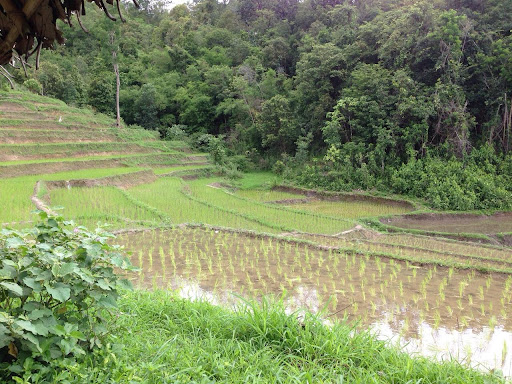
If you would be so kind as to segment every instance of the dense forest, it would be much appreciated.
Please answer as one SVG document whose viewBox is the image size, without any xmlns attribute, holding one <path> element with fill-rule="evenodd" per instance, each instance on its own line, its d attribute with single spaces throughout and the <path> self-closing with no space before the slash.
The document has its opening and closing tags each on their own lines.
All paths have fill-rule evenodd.
<svg viewBox="0 0 512 384">
<path fill-rule="evenodd" d="M 113 60 L 119 65 L 121 84 L 120 100 L 121 116 L 126 124 L 160 131 L 162 138 L 189 138 L 196 146 L 208 149 L 229 174 L 249 166 L 272 169 L 303 185 L 335 190 L 363 189 L 397 193 L 425 199 L 433 208 L 459 210 L 512 208 L 512 1 L 496 0 L 224 0 L 202 0 L 168 9 L 163 4 L 142 0 L 140 11 L 130 4 L 125 4 L 126 23 L 112 22 L 91 7 L 83 21 L 87 34 L 80 27 L 61 25 L 67 44 L 42 54 L 40 70 L 18 71 L 15 80 L 33 91 L 58 98 L 72 105 L 89 106 L 107 114 L 115 114 L 115 80 Z"/>
</svg>

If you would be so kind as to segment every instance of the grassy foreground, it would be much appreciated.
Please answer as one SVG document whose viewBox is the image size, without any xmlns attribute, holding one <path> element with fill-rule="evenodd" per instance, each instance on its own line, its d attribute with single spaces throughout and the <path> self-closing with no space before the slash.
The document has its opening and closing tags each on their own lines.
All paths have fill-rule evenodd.
<svg viewBox="0 0 512 384">
<path fill-rule="evenodd" d="M 423 383 L 481 383 L 502 382 L 499 378 L 469 370 L 453 362 L 438 364 L 423 358 L 413 358 L 377 340 L 368 332 L 355 333 L 350 326 L 339 324 L 329 327 L 310 315 L 298 322 L 296 314 L 286 315 L 281 304 L 249 304 L 234 311 L 201 302 L 191 302 L 161 291 L 153 292 L 137 291 L 124 295 L 120 302 L 120 312 L 112 338 L 119 347 L 108 346 L 101 355 L 89 356 L 85 364 L 67 369 L 67 382 L 94 383 Z"/>
</svg>

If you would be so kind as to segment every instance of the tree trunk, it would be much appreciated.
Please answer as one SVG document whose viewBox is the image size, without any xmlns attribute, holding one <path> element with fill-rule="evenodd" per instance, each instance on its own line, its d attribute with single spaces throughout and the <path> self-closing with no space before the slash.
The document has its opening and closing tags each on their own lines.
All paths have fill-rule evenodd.
<svg viewBox="0 0 512 384">
<path fill-rule="evenodd" d="M 119 128 L 121 127 L 120 112 L 120 107 L 119 103 L 120 95 L 120 81 L 118 65 L 115 61 L 114 64 L 114 70 L 116 77 L 116 127 Z M 114 61 L 116 56 L 115 52 L 113 52 L 114 59 Z"/>
<path fill-rule="evenodd" d="M 114 32 L 111 32 L 110 37 L 110 42 L 112 46 L 113 67 L 116 78 L 116 127 L 119 128 L 121 127 L 120 108 L 119 102 L 120 96 L 120 81 L 119 70 L 117 62 L 117 57 L 116 50 L 114 46 L 115 34 Z"/>
</svg>

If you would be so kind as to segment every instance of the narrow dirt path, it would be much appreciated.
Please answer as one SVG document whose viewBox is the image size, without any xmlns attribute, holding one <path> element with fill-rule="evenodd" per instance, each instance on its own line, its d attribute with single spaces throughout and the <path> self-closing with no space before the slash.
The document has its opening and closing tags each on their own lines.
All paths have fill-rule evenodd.
<svg viewBox="0 0 512 384">
<path fill-rule="evenodd" d="M 56 213 L 51 210 L 38 196 L 40 191 L 40 181 L 37 181 L 34 188 L 34 192 L 31 198 L 32 203 L 35 205 L 37 209 L 45 212 L 50 215 L 56 215 Z"/>
</svg>

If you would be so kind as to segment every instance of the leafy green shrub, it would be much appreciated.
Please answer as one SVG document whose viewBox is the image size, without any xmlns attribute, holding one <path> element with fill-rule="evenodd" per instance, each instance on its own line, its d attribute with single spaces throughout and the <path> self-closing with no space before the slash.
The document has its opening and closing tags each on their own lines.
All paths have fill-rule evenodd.
<svg viewBox="0 0 512 384">
<path fill-rule="evenodd" d="M 243 177 L 243 173 L 239 170 L 235 164 L 228 163 L 228 164 L 217 166 L 217 171 L 223 176 L 231 180 L 234 180 L 239 179 Z"/>
<path fill-rule="evenodd" d="M 114 236 L 99 229 L 92 233 L 81 227 L 74 227 L 72 222 L 65 222 L 61 217 L 49 217 L 46 213 L 40 212 L 42 221 L 33 228 L 24 231 L 4 230 L 0 231 L 0 381 L 11 380 L 18 382 L 37 382 L 50 375 L 53 367 L 71 364 L 87 353 L 102 347 L 107 331 L 107 319 L 110 312 L 115 309 L 119 289 L 130 288 L 129 282 L 116 276 L 113 269 L 132 270 L 128 260 L 120 254 L 118 246 L 111 246 L 106 242 Z"/>
<path fill-rule="evenodd" d="M 322 162 L 314 161 L 312 165 L 307 165 L 298 171 L 294 181 L 306 187 L 338 191 L 347 191 L 355 189 L 376 189 L 425 199 L 433 208 L 447 210 L 504 210 L 512 208 L 512 156 L 501 159 L 486 145 L 479 149 L 474 149 L 470 156 L 464 162 L 454 157 L 447 159 L 431 154 L 417 160 L 413 155 L 407 162 L 396 167 L 390 166 L 383 170 L 376 171 L 378 167 L 373 166 L 371 161 L 367 164 L 358 162 L 354 163 L 348 156 L 341 157 L 340 151 L 329 150 Z M 372 156 L 367 157 L 372 160 Z"/>
<path fill-rule="evenodd" d="M 42 92 L 42 85 L 37 80 L 32 78 L 33 79 L 27 79 L 23 84 L 28 90 L 34 93 L 39 94 Z"/>
<path fill-rule="evenodd" d="M 169 127 L 166 128 L 164 132 L 164 139 L 167 140 L 183 140 L 187 137 L 186 130 L 187 126 L 179 124 L 174 124 Z"/>
<path fill-rule="evenodd" d="M 239 170 L 239 171 L 244 172 L 251 170 L 251 164 L 247 157 L 244 155 L 231 155 L 233 156 L 229 156 L 225 159 L 225 163 L 230 164 L 231 164 Z"/>
<path fill-rule="evenodd" d="M 421 160 L 413 159 L 396 170 L 392 174 L 390 182 L 392 190 L 397 193 L 425 198 L 434 208 L 456 210 L 493 209 L 509 209 L 512 205 L 512 191 L 506 174 L 500 175 L 491 162 L 486 160 L 470 158 L 466 165 L 456 159 L 444 160 L 440 158 L 428 158 Z M 475 157 L 481 157 L 481 152 L 475 151 Z"/>
<path fill-rule="evenodd" d="M 284 173 L 286 166 L 284 162 L 280 160 L 277 160 L 273 166 L 272 168 L 272 172 L 277 173 L 275 174 L 281 175 Z"/>
</svg>

